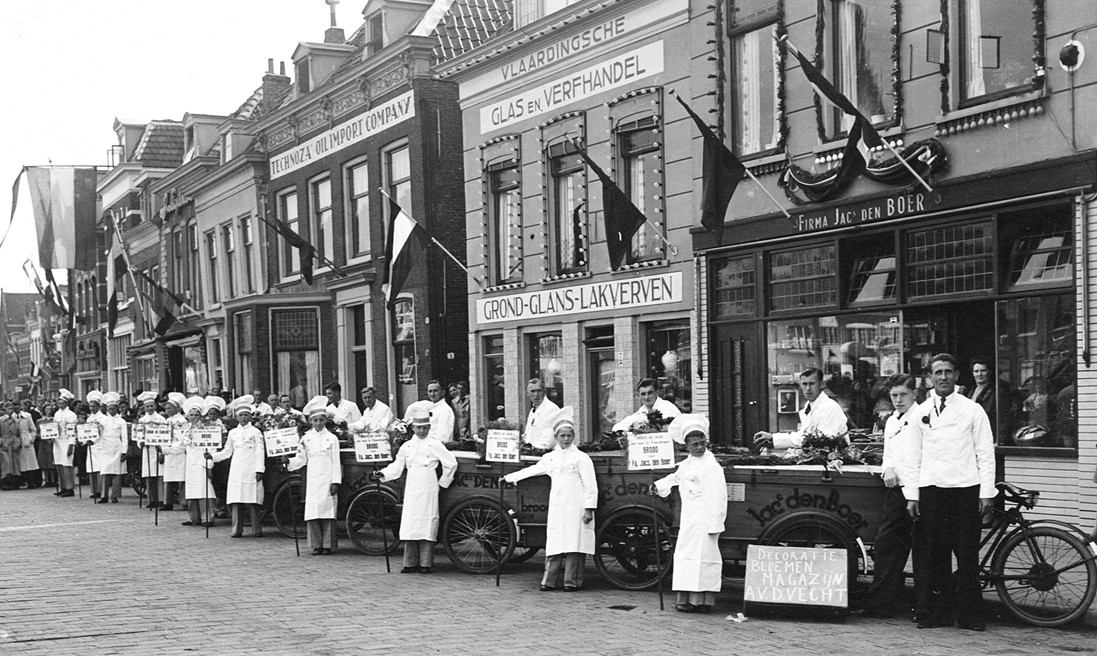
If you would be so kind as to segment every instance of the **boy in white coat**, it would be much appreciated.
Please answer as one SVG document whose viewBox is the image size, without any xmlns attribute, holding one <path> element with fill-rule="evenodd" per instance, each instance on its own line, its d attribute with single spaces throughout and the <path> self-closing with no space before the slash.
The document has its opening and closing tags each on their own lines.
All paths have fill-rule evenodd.
<svg viewBox="0 0 1097 656">
<path fill-rule="evenodd" d="M 342 478 L 338 439 L 326 429 L 328 400 L 326 396 L 316 396 L 303 408 L 312 428 L 303 436 L 295 457 L 282 456 L 290 471 L 295 471 L 307 466 L 305 498 L 305 517 L 309 543 L 314 555 L 328 555 L 336 545 L 336 514 L 338 503 L 338 493 Z"/>
<path fill-rule="evenodd" d="M 213 454 L 207 452 L 204 458 L 219 462 L 231 458 L 227 495 L 227 502 L 231 510 L 232 528 L 231 538 L 242 538 L 243 522 L 242 512 L 245 508 L 249 511 L 254 537 L 258 538 L 264 536 L 259 519 L 259 511 L 264 500 L 265 447 L 262 432 L 251 423 L 252 408 L 250 394 L 233 401 L 238 426 L 230 431 L 224 448 Z"/>
</svg>

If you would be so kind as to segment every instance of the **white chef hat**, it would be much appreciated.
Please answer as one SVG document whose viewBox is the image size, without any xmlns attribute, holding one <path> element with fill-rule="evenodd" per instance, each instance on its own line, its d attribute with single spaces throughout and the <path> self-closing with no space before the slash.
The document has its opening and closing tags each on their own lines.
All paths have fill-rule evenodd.
<svg viewBox="0 0 1097 656">
<path fill-rule="evenodd" d="M 246 394 L 233 400 L 231 405 L 235 413 L 238 413 L 246 411 L 249 415 L 254 413 L 253 403 L 254 405 L 254 395 Z"/>
<path fill-rule="evenodd" d="M 674 442 L 685 445 L 687 436 L 695 432 L 703 433 L 707 441 L 709 434 L 709 420 L 705 415 L 699 414 L 680 414 L 674 418 L 668 427 L 667 432 Z"/>
<path fill-rule="evenodd" d="M 85 399 L 86 403 L 101 403 L 103 395 L 101 391 L 96 390 L 92 390 L 87 393 Z"/>
<path fill-rule="evenodd" d="M 185 401 L 186 401 L 186 397 L 184 394 L 177 392 L 168 392 L 166 402 L 174 405 L 179 408 L 182 408 Z"/>
<path fill-rule="evenodd" d="M 101 401 L 105 406 L 115 405 L 115 406 L 119 405 L 120 395 L 116 392 L 109 392 L 102 394 Z"/>
<path fill-rule="evenodd" d="M 327 408 L 329 404 L 327 397 L 324 395 L 319 395 L 314 397 L 304 406 L 303 411 L 306 416 L 310 417 L 314 414 L 327 414 Z"/>
<path fill-rule="evenodd" d="M 137 396 L 137 402 L 144 403 L 148 401 L 156 401 L 156 393 L 152 391 L 145 391 Z"/>
<path fill-rule="evenodd" d="M 192 410 L 197 410 L 201 413 L 203 411 L 205 402 L 204 398 L 200 396 L 192 396 L 184 400 L 181 406 L 181 408 L 184 414 L 190 414 Z"/>
<path fill-rule="evenodd" d="M 409 405 L 407 412 L 407 416 L 411 421 L 412 425 L 422 425 L 430 423 L 430 409 L 433 404 L 428 401 L 419 401 Z"/>
<path fill-rule="evenodd" d="M 574 416 L 574 411 L 572 406 L 565 406 L 555 412 L 546 419 L 546 424 L 552 427 L 554 437 L 559 430 L 565 427 L 575 429 Z"/>
<path fill-rule="evenodd" d="M 62 388 L 58 391 L 59 399 L 68 402 L 70 402 L 75 399 L 75 395 L 70 391 L 66 389 Z"/>
<path fill-rule="evenodd" d="M 208 413 L 211 409 L 215 409 L 219 411 L 224 411 L 226 407 L 226 402 L 221 396 L 207 396 L 204 400 L 203 407 L 204 413 Z"/>
</svg>

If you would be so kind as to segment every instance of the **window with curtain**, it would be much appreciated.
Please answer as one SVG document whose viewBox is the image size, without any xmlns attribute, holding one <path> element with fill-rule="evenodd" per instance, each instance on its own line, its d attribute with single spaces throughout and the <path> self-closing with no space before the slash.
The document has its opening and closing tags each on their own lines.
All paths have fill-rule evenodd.
<svg viewBox="0 0 1097 656">
<path fill-rule="evenodd" d="M 243 248 L 244 290 L 249 293 L 255 292 L 253 268 L 253 251 L 254 241 L 252 231 L 252 221 L 250 216 L 243 216 L 240 220 L 240 229 L 241 241 Z"/>
<path fill-rule="evenodd" d="M 960 23 L 957 38 L 961 64 L 961 102 L 987 96 L 991 98 L 1031 85 L 1035 70 L 1033 62 L 1034 46 L 1033 34 L 1037 27 L 1033 20 L 1033 1 L 971 0 L 959 0 Z"/>
<path fill-rule="evenodd" d="M 489 238 L 491 245 L 489 267 L 493 284 L 503 284 L 520 281 L 523 273 L 520 177 L 517 161 L 510 160 L 489 168 L 490 217 Z"/>
<path fill-rule="evenodd" d="M 188 241 L 188 276 L 189 274 L 188 288 L 192 295 L 190 300 L 190 304 L 194 309 L 198 310 L 202 309 L 201 279 L 199 264 L 199 236 L 197 224 L 192 223 L 187 227 Z"/>
<path fill-rule="evenodd" d="M 329 177 L 310 182 L 310 215 L 311 242 L 321 258 L 334 259 L 334 238 L 332 222 L 332 204 L 331 181 Z M 321 266 L 326 266 L 321 260 L 317 264 Z"/>
<path fill-rule="evenodd" d="M 529 350 L 530 358 L 529 365 L 530 377 L 540 378 L 545 384 L 545 396 L 561 407 L 565 406 L 563 377 L 564 371 L 563 340 L 560 333 L 548 333 L 529 336 Z"/>
<path fill-rule="evenodd" d="M 894 100 L 891 83 L 893 70 L 891 30 L 895 19 L 891 0 L 832 0 L 831 5 L 833 80 L 837 88 L 867 117 L 876 125 L 894 116 Z M 832 108 L 836 132 L 846 132 L 852 124 L 852 118 L 837 108 Z"/>
<path fill-rule="evenodd" d="M 244 390 L 254 389 L 253 383 L 254 381 L 252 368 L 253 340 L 253 316 L 251 312 L 237 313 L 233 318 L 235 333 L 235 348 L 237 369 L 234 383 L 237 389 Z"/>
<path fill-rule="evenodd" d="M 348 226 L 348 242 L 350 246 L 348 254 L 350 258 L 364 258 L 370 256 L 369 211 L 369 187 L 366 162 L 365 161 L 350 166 L 346 171 L 345 194 L 348 204 L 346 221 Z"/>
<path fill-rule="evenodd" d="M 780 134 L 779 125 L 780 117 L 777 112 L 778 98 L 778 82 L 776 62 L 779 56 L 775 39 L 777 25 L 769 24 L 734 37 L 734 87 L 732 95 L 735 104 L 734 133 L 736 148 L 739 154 L 746 155 L 766 151 L 777 147 Z"/>
<path fill-rule="evenodd" d="M 561 143 L 549 148 L 552 187 L 551 202 L 552 226 L 551 237 L 554 244 L 553 273 L 557 275 L 587 270 L 587 251 L 585 193 L 585 165 L 570 143 Z"/>
<path fill-rule="evenodd" d="M 1033 212 L 1031 216 L 1004 215 L 1002 223 L 1010 255 L 1006 281 L 1007 291 L 1018 291 L 1055 286 L 1071 286 L 1074 281 L 1074 228 L 1071 206 L 1048 208 Z"/>
<path fill-rule="evenodd" d="M 236 268 L 235 260 L 236 256 L 235 236 L 232 224 L 230 223 L 222 226 L 222 240 L 224 252 L 225 264 L 226 301 L 237 297 Z"/>
<path fill-rule="evenodd" d="M 385 151 L 384 155 L 385 165 L 385 181 L 388 193 L 400 206 L 404 210 L 414 217 L 411 201 L 411 177 L 409 147 L 405 144 L 400 146 L 391 148 Z"/>
<path fill-rule="evenodd" d="M 631 262 L 663 259 L 665 230 L 662 219 L 662 174 L 660 133 L 655 116 L 643 119 L 618 126 L 621 161 L 620 186 L 635 206 L 648 219 L 637 231 L 632 240 L 629 258 Z"/>
<path fill-rule="evenodd" d="M 417 383 L 417 358 L 415 344 L 415 315 L 413 297 L 398 298 L 392 311 L 392 341 L 397 383 L 396 395 L 397 407 L 392 410 L 401 417 L 407 406 L 419 399 Z"/>
<path fill-rule="evenodd" d="M 299 225 L 297 194 L 295 190 L 279 193 L 277 203 L 278 218 L 295 232 L 300 232 Z M 281 246 L 281 273 L 284 278 L 300 272 L 300 260 L 298 250 L 291 245 L 282 236 L 277 236 L 278 242 Z"/>
<path fill-rule="evenodd" d="M 206 240 L 206 247 L 209 265 L 208 270 L 210 297 L 211 303 L 216 303 L 220 302 L 220 293 L 219 280 L 222 274 L 218 269 L 218 258 L 216 238 L 216 231 L 210 231 L 205 234 Z"/>
<path fill-rule="evenodd" d="M 319 323 L 318 310 L 314 308 L 271 310 L 271 343 L 274 359 L 272 392 L 287 393 L 294 399 L 307 398 L 320 393 L 320 382 Z"/>
</svg>

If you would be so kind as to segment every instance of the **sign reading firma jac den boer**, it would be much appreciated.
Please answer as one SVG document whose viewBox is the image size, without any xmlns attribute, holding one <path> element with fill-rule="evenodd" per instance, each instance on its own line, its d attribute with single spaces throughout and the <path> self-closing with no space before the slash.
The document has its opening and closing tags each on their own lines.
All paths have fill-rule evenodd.
<svg viewBox="0 0 1097 656">
<path fill-rule="evenodd" d="M 409 91 L 323 133 L 309 139 L 289 150 L 270 157 L 270 179 L 277 178 L 305 166 L 311 162 L 341 150 L 366 138 L 413 117 L 415 113 L 414 94 Z"/>
<path fill-rule="evenodd" d="M 534 292 L 493 297 L 476 300 L 476 320 L 479 325 L 517 320 L 524 320 L 587 312 L 601 312 L 622 308 L 632 308 L 677 303 L 683 300 L 681 271 L 626 280 L 619 280 Z"/>
</svg>

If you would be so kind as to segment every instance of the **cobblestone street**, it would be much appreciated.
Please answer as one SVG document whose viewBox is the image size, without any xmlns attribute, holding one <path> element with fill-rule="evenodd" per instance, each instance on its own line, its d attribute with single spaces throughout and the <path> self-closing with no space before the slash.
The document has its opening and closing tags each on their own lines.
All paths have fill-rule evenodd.
<svg viewBox="0 0 1097 656">
<path fill-rule="evenodd" d="M 578 594 L 537 592 L 540 560 L 505 570 L 500 588 L 491 576 L 472 577 L 456 570 L 440 552 L 432 575 L 400 575 L 398 555 L 388 575 L 383 558 L 361 556 L 345 541 L 333 557 L 296 556 L 293 542 L 267 526 L 265 539 L 231 539 L 224 519 L 210 531 L 182 526 L 184 512 L 161 513 L 158 527 L 129 490 L 119 504 L 94 505 L 86 498 L 56 499 L 51 488 L 0 493 L 0 592 L 0 654 L 336 654 L 359 653 L 459 654 L 820 654 L 1022 654 L 1095 653 L 1097 632 L 1090 626 L 1043 630 L 998 617 L 983 635 L 953 629 L 917 630 L 906 618 L 887 621 L 852 619 L 840 624 L 811 621 L 749 619 L 740 625 L 724 619 L 741 608 L 741 587 L 734 586 L 720 595 L 717 614 L 702 616 L 660 611 L 656 592 L 624 592 L 604 585 L 588 562 L 587 590 Z"/>
</svg>

